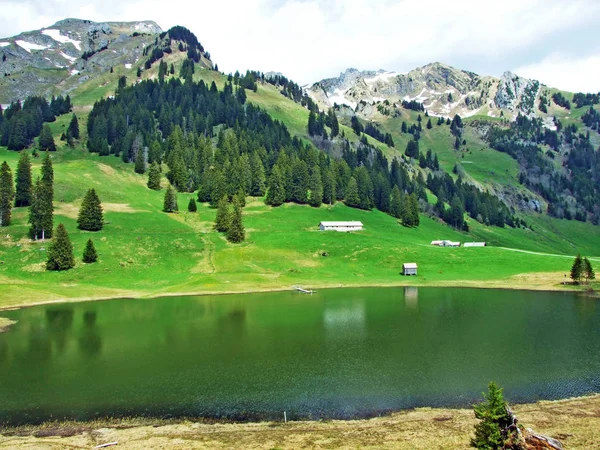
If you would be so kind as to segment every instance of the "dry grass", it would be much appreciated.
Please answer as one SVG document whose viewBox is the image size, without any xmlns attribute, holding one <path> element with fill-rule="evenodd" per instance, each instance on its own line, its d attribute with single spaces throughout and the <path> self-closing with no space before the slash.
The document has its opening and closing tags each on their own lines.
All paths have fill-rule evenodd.
<svg viewBox="0 0 600 450">
<path fill-rule="evenodd" d="M 471 410 L 421 408 L 384 417 L 350 421 L 292 422 L 285 424 L 278 422 L 248 423 L 220 423 L 198 422 L 185 420 L 181 422 L 143 419 L 131 419 L 100 421 L 85 423 L 56 423 L 7 429 L 0 436 L 0 448 L 38 448 L 42 449 L 89 448 L 104 443 L 117 441 L 119 449 L 157 449 L 162 448 L 201 449 L 357 449 L 467 449 L 475 420 Z M 515 410 L 522 424 L 544 434 L 560 439 L 567 449 L 600 449 L 600 395 L 583 398 L 515 406 Z"/>
</svg>

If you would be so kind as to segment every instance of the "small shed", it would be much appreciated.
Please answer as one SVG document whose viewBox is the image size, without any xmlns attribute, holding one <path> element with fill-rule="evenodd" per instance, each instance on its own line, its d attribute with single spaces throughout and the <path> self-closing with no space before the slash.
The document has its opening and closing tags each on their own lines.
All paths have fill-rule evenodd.
<svg viewBox="0 0 600 450">
<path fill-rule="evenodd" d="M 406 276 L 411 275 L 417 275 L 417 268 L 418 268 L 416 263 L 404 263 L 403 266 L 402 270 L 402 274 Z"/>
<path fill-rule="evenodd" d="M 321 231 L 331 231 L 329 230 L 344 232 L 355 231 L 359 231 L 363 230 L 363 225 L 361 221 L 356 221 L 322 221 L 319 226 Z"/>
</svg>

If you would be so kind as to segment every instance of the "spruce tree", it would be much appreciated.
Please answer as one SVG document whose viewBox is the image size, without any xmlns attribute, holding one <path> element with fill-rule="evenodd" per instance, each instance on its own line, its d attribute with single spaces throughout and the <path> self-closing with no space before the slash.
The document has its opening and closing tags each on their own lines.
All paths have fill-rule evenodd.
<svg viewBox="0 0 600 450">
<path fill-rule="evenodd" d="M 323 184 L 321 178 L 320 171 L 318 166 L 313 168 L 313 172 L 310 178 L 309 183 L 310 193 L 309 204 L 314 207 L 320 207 L 323 199 Z"/>
<path fill-rule="evenodd" d="M 215 219 L 215 223 L 214 227 L 216 231 L 223 232 L 227 232 L 230 226 L 232 219 L 230 209 L 230 204 L 226 195 L 224 195 L 219 201 L 216 215 Z"/>
<path fill-rule="evenodd" d="M 475 426 L 475 436 L 471 440 L 471 446 L 480 449 L 491 450 L 504 448 L 505 440 L 503 436 L 503 431 L 511 425 L 511 419 L 508 411 L 508 407 L 503 397 L 502 389 L 498 388 L 495 383 L 490 382 L 488 388 L 488 393 L 483 395 L 486 401 L 474 406 L 475 417 L 480 420 Z"/>
<path fill-rule="evenodd" d="M 40 150 L 56 151 L 56 147 L 52 133 L 48 124 L 44 124 L 39 138 L 39 146 Z"/>
<path fill-rule="evenodd" d="M 46 269 L 52 271 L 70 270 L 75 264 L 73 252 L 73 246 L 70 240 L 66 229 L 62 223 L 57 226 L 56 234 L 48 250 L 48 259 L 46 265 Z"/>
<path fill-rule="evenodd" d="M 571 269 L 570 276 L 572 280 L 578 283 L 581 279 L 583 275 L 584 271 L 584 263 L 582 258 L 580 254 L 578 253 L 574 261 Z"/>
<path fill-rule="evenodd" d="M 12 174 L 11 170 L 6 161 L 4 161 L 0 167 L 0 226 L 6 226 L 10 225 L 12 206 L 15 196 Z"/>
<path fill-rule="evenodd" d="M 75 114 L 73 114 L 72 117 L 71 121 L 68 128 L 67 135 L 69 135 L 74 139 L 79 139 L 80 135 L 78 120 Z"/>
<path fill-rule="evenodd" d="M 77 223 L 78 221 L 78 228 L 82 230 L 93 231 L 100 231 L 102 228 L 104 223 L 103 216 L 103 212 L 100 200 L 95 191 L 95 189 L 89 189 L 83 200 L 79 213 Z"/>
<path fill-rule="evenodd" d="M 323 185 L 323 203 L 331 205 L 335 202 L 336 198 L 336 181 L 335 176 L 333 172 L 330 168 L 326 168 L 323 175 L 322 179 Z"/>
<path fill-rule="evenodd" d="M 354 207 L 359 207 L 360 203 L 360 198 L 359 196 L 357 183 L 355 178 L 351 177 L 346 190 L 345 197 L 344 201 L 347 206 Z"/>
<path fill-rule="evenodd" d="M 188 204 L 188 212 L 197 212 L 197 206 L 194 198 L 190 198 L 190 200 Z"/>
<path fill-rule="evenodd" d="M 234 243 L 242 243 L 245 239 L 245 232 L 243 224 L 242 207 L 238 198 L 234 198 L 233 213 L 231 218 L 231 222 L 227 231 L 227 240 Z"/>
<path fill-rule="evenodd" d="M 391 195 L 390 210 L 390 214 L 397 219 L 401 219 L 402 207 L 402 195 L 397 185 L 394 185 Z"/>
<path fill-rule="evenodd" d="M 54 174 L 52 162 L 50 156 L 50 154 L 46 151 L 44 159 L 42 163 L 41 174 L 41 180 L 43 184 L 45 184 L 52 198 L 53 198 L 53 188 Z"/>
<path fill-rule="evenodd" d="M 84 263 L 92 263 L 96 262 L 98 258 L 97 253 L 92 240 L 90 239 L 89 239 L 86 244 L 82 259 Z"/>
<path fill-rule="evenodd" d="M 135 161 L 135 164 L 134 171 L 139 174 L 144 174 L 146 171 L 146 164 L 145 155 L 143 149 L 142 149 L 138 151 Z"/>
<path fill-rule="evenodd" d="M 153 190 L 160 190 L 161 188 L 160 181 L 161 183 L 161 171 L 160 166 L 155 160 L 151 165 L 149 169 L 147 187 Z"/>
<path fill-rule="evenodd" d="M 284 203 L 286 198 L 286 193 L 285 184 L 280 168 L 276 163 L 273 167 L 269 181 L 269 185 L 265 201 L 267 205 L 275 206 L 279 206 Z"/>
<path fill-rule="evenodd" d="M 264 195 L 266 190 L 266 179 L 264 167 L 259 155 L 258 152 L 254 152 L 250 158 L 251 178 L 250 195 L 256 197 L 260 197 Z"/>
<path fill-rule="evenodd" d="M 586 282 L 588 282 L 595 279 L 595 273 L 593 268 L 590 262 L 587 257 L 585 257 L 583 263 L 583 273 L 586 279 Z"/>
<path fill-rule="evenodd" d="M 170 184 L 165 193 L 163 211 L 169 213 L 178 212 L 177 196 L 176 192 Z"/>
<path fill-rule="evenodd" d="M 16 186 L 15 207 L 22 207 L 31 205 L 32 186 L 31 163 L 28 153 L 26 151 L 22 151 L 18 164 L 16 172 Z"/>
<path fill-rule="evenodd" d="M 53 217 L 53 209 L 51 193 L 46 183 L 43 183 L 39 178 L 33 188 L 32 193 L 30 211 L 28 223 L 32 224 L 29 230 L 29 237 L 35 240 L 48 238 L 52 237 Z"/>
</svg>

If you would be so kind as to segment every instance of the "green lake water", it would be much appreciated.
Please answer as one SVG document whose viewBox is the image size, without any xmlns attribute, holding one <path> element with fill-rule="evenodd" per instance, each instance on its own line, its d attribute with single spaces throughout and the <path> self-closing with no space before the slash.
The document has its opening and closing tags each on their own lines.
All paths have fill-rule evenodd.
<svg viewBox="0 0 600 450">
<path fill-rule="evenodd" d="M 19 322 L 0 336 L 0 423 L 33 423 L 50 419 L 86 419 L 109 416 L 206 416 L 241 420 L 281 417 L 286 410 L 288 418 L 361 417 L 417 406 L 468 406 L 479 399 L 491 379 L 504 388 L 507 399 L 513 403 L 562 398 L 600 391 L 600 301 L 571 294 L 472 289 L 416 288 L 325 289 L 309 296 L 292 292 L 236 295 L 131 299 L 39 306 L 0 314 Z"/>
</svg>

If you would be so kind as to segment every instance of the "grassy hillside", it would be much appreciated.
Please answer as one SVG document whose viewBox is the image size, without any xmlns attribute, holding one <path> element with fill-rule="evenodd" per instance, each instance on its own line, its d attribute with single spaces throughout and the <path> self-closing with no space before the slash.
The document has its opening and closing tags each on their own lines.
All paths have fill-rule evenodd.
<svg viewBox="0 0 600 450">
<path fill-rule="evenodd" d="M 600 256 L 600 236 L 592 225 L 531 216 L 534 230 L 486 227 L 470 220 L 471 235 L 460 233 L 435 220 L 422 216 L 420 228 L 412 229 L 399 226 L 395 219 L 378 211 L 361 211 L 339 204 L 316 208 L 288 204 L 278 208 L 266 207 L 261 198 L 249 199 L 243 213 L 248 240 L 240 245 L 228 244 L 222 235 L 211 230 L 216 212 L 205 204 L 200 205 L 197 213 L 166 214 L 161 211 L 164 193 L 147 190 L 145 175 L 134 174 L 132 166 L 113 156 L 103 157 L 88 153 L 82 144 L 71 149 L 61 143 L 57 152 L 52 155 L 55 172 L 55 224 L 64 223 L 73 241 L 78 262 L 76 268 L 64 273 L 45 272 L 44 267 L 49 242 L 32 242 L 27 239 L 28 208 L 13 209 L 13 224 L 2 231 L 0 242 L 0 308 L 55 299 L 75 299 L 123 296 L 154 296 L 175 293 L 239 292 L 274 289 L 287 289 L 296 284 L 317 287 L 365 285 L 472 285 L 509 288 L 562 289 L 563 276 L 570 268 L 572 256 L 579 251 L 588 256 Z M 514 181 L 517 171 L 514 161 L 506 155 L 475 145 L 470 145 L 470 151 L 460 160 L 475 181 L 495 180 L 504 184 Z M 280 95 L 271 85 L 260 85 L 257 92 L 248 92 L 248 100 L 259 105 L 287 125 L 291 132 L 306 139 L 307 110 Z M 86 115 L 95 100 L 112 94 L 119 75 L 126 73 L 130 80 L 135 78 L 136 66 L 128 71 L 121 69 L 88 82 L 72 93 L 81 128 L 85 131 Z M 77 213 L 85 192 L 93 186 L 103 202 L 107 224 L 99 233 L 82 232 L 76 229 Z M 437 128 L 423 134 L 422 151 L 430 148 L 438 153 L 443 167 L 450 170 L 458 158 L 446 143 L 447 127 Z M 317 231 L 321 220 L 361 220 L 366 227 L 363 232 L 349 234 Z M 463 241 L 484 240 L 493 245 L 485 248 L 439 248 L 428 245 L 437 238 Z M 80 263 L 85 241 L 93 239 L 99 254 L 99 263 L 90 265 Z M 222 87 L 227 77 L 214 71 L 198 70 L 195 77 Z M 399 273 L 403 262 L 418 262 L 419 277 L 403 278 Z M 56 141 L 68 124 L 71 115 L 64 115 L 51 125 Z M 0 147 L 0 161 L 7 160 L 14 172 L 19 155 Z M 179 194 L 179 209 L 184 211 L 192 194 Z M 38 175 L 41 162 L 38 158 L 34 163 L 34 178 Z M 390 155 L 401 153 L 380 143 Z M 179 63 L 178 56 L 169 56 L 168 62 Z M 144 73 L 143 77 L 154 77 L 154 69 Z M 347 136 L 355 136 L 349 128 L 343 127 Z M 400 144 L 405 137 L 393 134 Z M 600 258 L 594 262 L 600 272 Z M 516 252 L 512 249 L 539 253 Z"/>
</svg>

